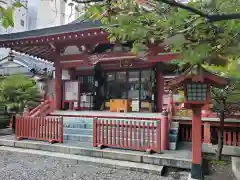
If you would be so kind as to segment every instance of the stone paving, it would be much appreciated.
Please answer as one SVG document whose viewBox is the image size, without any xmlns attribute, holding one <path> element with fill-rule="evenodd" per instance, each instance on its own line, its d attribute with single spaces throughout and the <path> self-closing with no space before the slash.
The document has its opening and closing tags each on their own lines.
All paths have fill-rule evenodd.
<svg viewBox="0 0 240 180">
<path fill-rule="evenodd" d="M 98 165 L 91 164 L 83 162 L 82 164 L 73 164 L 73 162 L 65 159 L 56 158 L 52 157 L 36 155 L 4 151 L 0 151 L 0 180 L 79 180 L 141 180 L 183 180 L 187 179 L 187 176 L 181 176 L 181 178 L 167 177 L 163 177 L 156 175 L 147 173 L 135 172 L 105 167 Z"/>
</svg>

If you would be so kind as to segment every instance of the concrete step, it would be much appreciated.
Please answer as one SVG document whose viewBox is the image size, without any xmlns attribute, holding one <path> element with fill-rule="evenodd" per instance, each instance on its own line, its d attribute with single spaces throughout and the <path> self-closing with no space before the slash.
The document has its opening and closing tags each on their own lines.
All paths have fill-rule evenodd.
<svg viewBox="0 0 240 180">
<path fill-rule="evenodd" d="M 40 150 L 34 150 L 18 148 L 8 147 L 0 146 L 0 150 L 4 151 L 8 151 L 22 153 L 32 154 L 37 155 L 41 155 L 66 159 L 67 159 L 69 164 L 74 165 L 81 164 L 81 162 L 86 162 L 94 164 L 99 164 L 108 167 L 122 169 L 124 169 L 139 172 L 151 173 L 156 174 L 161 176 L 163 173 L 163 166 L 148 164 L 132 162 L 117 160 L 101 158 L 83 156 L 79 155 L 68 154 L 53 152 L 44 151 Z"/>
<path fill-rule="evenodd" d="M 93 130 L 91 129 L 86 129 L 80 128 L 82 129 L 78 128 L 68 128 L 64 127 L 64 134 L 72 134 L 87 135 L 92 135 L 93 134 Z"/>
<path fill-rule="evenodd" d="M 92 142 L 93 137 L 91 136 L 93 135 L 87 135 L 73 134 L 64 134 L 64 140 L 78 141 L 85 142 Z"/>
<path fill-rule="evenodd" d="M 173 167 L 185 169 L 191 169 L 191 156 L 188 155 L 192 152 L 188 150 L 183 150 L 179 152 L 175 151 L 165 151 L 161 154 L 147 154 L 144 152 L 125 150 L 114 149 L 106 148 L 101 150 L 93 147 L 90 143 L 80 143 L 76 143 L 76 141 L 70 142 L 72 141 L 65 141 L 64 144 L 49 144 L 48 142 L 32 141 L 28 141 L 26 140 L 22 141 L 18 141 L 11 139 L 0 139 L 0 146 L 4 146 L 20 148 L 40 150 L 54 152 L 63 153 L 73 155 L 77 155 L 88 156 L 96 158 L 102 158 L 116 160 L 132 162 L 151 164 L 156 165 Z M 84 148 L 83 145 L 84 144 Z"/>
<path fill-rule="evenodd" d="M 73 128 L 88 129 L 93 129 L 93 124 L 91 123 L 68 123 L 64 122 L 64 127 L 67 128 Z"/>
</svg>

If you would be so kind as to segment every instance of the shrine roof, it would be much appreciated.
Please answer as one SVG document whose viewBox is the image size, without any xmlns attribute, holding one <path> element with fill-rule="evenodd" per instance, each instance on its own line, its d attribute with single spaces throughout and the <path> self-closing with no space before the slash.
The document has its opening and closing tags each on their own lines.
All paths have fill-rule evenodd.
<svg viewBox="0 0 240 180">
<path fill-rule="evenodd" d="M 66 45 L 70 46 L 75 45 L 79 46 L 87 44 L 90 45 L 94 45 L 99 42 L 103 43 L 108 42 L 108 32 L 104 31 L 104 27 L 108 27 L 103 25 L 98 21 L 77 21 L 72 23 L 60 26 L 34 30 L 22 32 L 7 34 L 0 35 L 0 48 L 9 48 L 18 52 L 27 54 L 36 57 L 50 61 L 53 61 L 55 53 L 56 47 L 62 48 Z M 110 27 L 115 25 L 109 25 Z"/>
<path fill-rule="evenodd" d="M 78 22 L 80 21 L 76 21 L 74 22 L 69 24 L 58 26 L 40 29 L 33 30 L 29 31 L 19 32 L 15 33 L 5 34 L 0 35 L 0 42 L 3 41 L 13 40 L 26 39 L 32 37 L 50 36 L 52 35 L 61 34 L 65 33 L 82 31 L 92 29 L 99 28 L 103 27 L 99 21 L 94 21 L 96 22 L 90 21 L 84 21 Z"/>
</svg>

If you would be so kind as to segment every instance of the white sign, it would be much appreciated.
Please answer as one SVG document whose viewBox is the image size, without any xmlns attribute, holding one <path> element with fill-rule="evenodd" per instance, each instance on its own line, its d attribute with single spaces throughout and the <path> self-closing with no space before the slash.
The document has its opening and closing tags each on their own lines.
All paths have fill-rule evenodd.
<svg viewBox="0 0 240 180">
<path fill-rule="evenodd" d="M 74 101 L 74 100 L 78 101 L 79 97 L 79 84 L 78 82 L 70 81 L 66 81 L 65 84 L 65 100 L 68 101 Z"/>
</svg>

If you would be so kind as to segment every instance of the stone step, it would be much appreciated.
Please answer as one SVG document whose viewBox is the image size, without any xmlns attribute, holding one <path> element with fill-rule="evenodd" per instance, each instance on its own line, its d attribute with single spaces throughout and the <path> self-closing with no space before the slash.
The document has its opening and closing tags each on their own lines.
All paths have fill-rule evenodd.
<svg viewBox="0 0 240 180">
<path fill-rule="evenodd" d="M 64 127 L 67 128 L 73 128 L 88 129 L 93 129 L 93 124 L 91 123 L 88 124 L 84 123 L 72 123 L 72 124 L 64 122 Z"/>
<path fill-rule="evenodd" d="M 76 128 L 66 128 L 65 126 L 64 130 L 64 134 L 72 134 L 87 135 L 92 135 L 93 134 L 93 130 L 91 129 Z"/>
<path fill-rule="evenodd" d="M 18 148 L 8 147 L 2 147 L 4 146 L 0 147 L 0 150 L 4 151 L 8 151 L 21 153 L 38 155 L 42 155 L 52 157 L 61 158 L 67 160 L 68 160 L 67 163 L 73 165 L 81 164 L 83 162 L 87 162 L 89 163 L 102 165 L 104 166 L 113 168 L 114 167 L 118 169 L 122 169 L 134 171 L 138 172 L 142 172 L 155 174 L 161 176 L 163 173 L 163 166 L 148 164 L 132 162 L 117 160 L 101 158 L 94 157 L 90 157 L 78 155 L 60 153 L 56 152 L 51 152 L 39 150 L 34 150 Z"/>
<path fill-rule="evenodd" d="M 0 139 L 0 147 L 4 146 L 29 149 L 41 150 L 45 151 L 61 153 L 69 154 L 70 156 L 75 155 L 89 156 L 95 158 L 102 158 L 116 160 L 131 162 L 143 163 L 156 165 L 173 167 L 185 169 L 191 169 L 191 156 L 189 156 L 189 151 L 187 150 L 177 153 L 173 151 L 165 151 L 161 154 L 147 154 L 144 152 L 125 150 L 114 149 L 106 148 L 101 150 L 93 147 L 89 142 L 89 144 L 79 143 L 68 141 L 63 144 L 49 144 L 48 142 L 30 141 L 18 141 L 14 140 Z M 82 145 L 84 144 L 84 148 Z"/>
<path fill-rule="evenodd" d="M 86 135 L 72 134 L 64 134 L 64 140 L 78 141 L 85 142 L 92 142 L 93 137 L 91 136 L 93 135 Z"/>
</svg>

